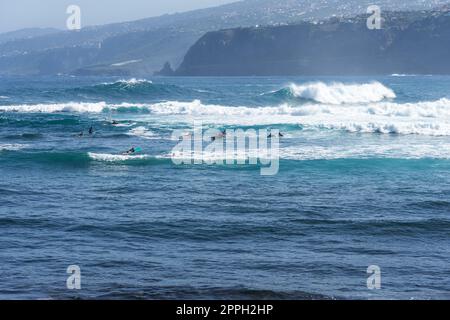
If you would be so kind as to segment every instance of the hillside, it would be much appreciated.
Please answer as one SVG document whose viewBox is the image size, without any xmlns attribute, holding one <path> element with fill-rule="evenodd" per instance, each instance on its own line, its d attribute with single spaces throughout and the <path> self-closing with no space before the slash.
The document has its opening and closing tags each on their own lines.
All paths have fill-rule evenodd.
<svg viewBox="0 0 450 320">
<path fill-rule="evenodd" d="M 30 39 L 43 36 L 57 33 L 62 31 L 54 28 L 25 28 L 27 29 L 15 30 L 17 31 L 8 32 L 0 34 L 0 43 L 2 43 L 20 40 L 26 39 Z"/>
<path fill-rule="evenodd" d="M 353 19 L 333 19 L 319 24 L 305 23 L 287 26 L 231 29 L 207 33 L 189 50 L 183 62 L 176 72 L 179 75 L 197 76 L 264 75 L 352 75 L 401 73 L 412 74 L 450 74 L 450 65 L 448 58 L 450 51 L 450 14 L 446 12 L 399 13 L 386 13 L 383 30 L 369 30 L 366 26 L 366 17 L 361 16 Z"/>
<path fill-rule="evenodd" d="M 62 31 L 22 38 L 11 38 L 7 41 L 0 42 L 0 75 L 41 75 L 63 73 L 85 75 L 97 74 L 148 75 L 159 69 L 168 61 L 175 67 L 179 65 L 189 47 L 207 32 L 226 28 L 249 27 L 257 25 L 272 26 L 327 19 L 334 16 L 341 17 L 365 13 L 366 9 L 374 1 L 368 0 L 246 0 L 217 7 L 145 19 L 136 21 L 84 28 L 80 31 Z M 398 10 L 419 10 L 428 9 L 448 3 L 448 0 L 413 0 L 406 2 L 398 0 L 381 0 L 377 2 L 383 9 Z"/>
</svg>

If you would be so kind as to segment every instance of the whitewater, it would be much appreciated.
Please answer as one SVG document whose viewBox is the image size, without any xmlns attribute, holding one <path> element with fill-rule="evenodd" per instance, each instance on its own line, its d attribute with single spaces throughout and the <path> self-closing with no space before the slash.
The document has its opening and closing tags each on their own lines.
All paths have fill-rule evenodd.
<svg viewBox="0 0 450 320">
<path fill-rule="evenodd" d="M 271 94 L 276 95 L 287 90 L 292 97 L 300 100 L 287 99 L 274 106 L 241 106 L 210 104 L 204 103 L 200 100 L 186 101 L 166 101 L 155 103 L 140 103 L 74 102 L 50 104 L 0 105 L 0 112 L 37 113 L 89 113 L 98 114 L 115 112 L 124 117 L 126 113 L 135 114 L 151 114 L 153 119 L 165 120 L 168 115 L 174 123 L 189 121 L 202 121 L 209 124 L 240 125 L 244 126 L 257 125 L 295 124 L 310 129 L 342 130 L 351 132 L 393 134 L 450 135 L 450 99 L 442 98 L 432 101 L 422 101 L 403 103 L 395 102 L 396 95 L 393 90 L 378 82 L 359 84 L 330 83 L 317 82 L 302 85 L 292 84 Z M 127 87 L 153 85 L 150 81 L 132 79 L 128 81 L 121 80 L 108 85 L 115 87 L 123 84 Z M 136 133 L 150 138 L 151 134 L 146 133 L 143 127 L 133 128 L 130 134 Z"/>
</svg>

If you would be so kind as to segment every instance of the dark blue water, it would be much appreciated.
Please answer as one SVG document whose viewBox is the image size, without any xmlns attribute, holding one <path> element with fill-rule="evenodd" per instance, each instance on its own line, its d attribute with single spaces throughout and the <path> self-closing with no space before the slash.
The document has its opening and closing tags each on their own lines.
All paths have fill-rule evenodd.
<svg viewBox="0 0 450 320">
<path fill-rule="evenodd" d="M 450 77 L 425 77 L 344 78 L 156 78 L 145 81 L 104 78 L 0 78 L 0 298 L 9 299 L 123 298 L 127 299 L 180 298 L 198 299 L 225 298 L 326 299 L 330 298 L 395 299 L 450 299 L 450 86 Z M 281 129 L 279 173 L 272 176 L 261 176 L 260 165 L 175 165 L 169 156 L 176 142 L 171 136 L 174 129 L 191 130 L 194 121 L 202 121 L 207 128 L 228 129 Z M 368 290 L 366 270 L 372 264 L 381 268 L 381 290 Z M 81 290 L 67 290 L 68 265 L 78 265 L 81 269 Z M 132 146 L 142 148 L 136 155 L 121 155 Z M 86 130 L 92 126 L 95 132 L 90 136 Z"/>
</svg>

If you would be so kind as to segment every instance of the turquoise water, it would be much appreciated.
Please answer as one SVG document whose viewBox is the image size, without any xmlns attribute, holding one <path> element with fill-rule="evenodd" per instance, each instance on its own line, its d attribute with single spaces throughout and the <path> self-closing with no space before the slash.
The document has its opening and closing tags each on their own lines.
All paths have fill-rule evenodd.
<svg viewBox="0 0 450 320">
<path fill-rule="evenodd" d="M 23 78 L 0 78 L 0 298 L 60 299 L 65 298 L 288 298 L 301 299 L 320 298 L 375 299 L 420 298 L 441 299 L 450 297 L 450 77 L 400 75 L 387 77 L 327 78 L 170 78 L 136 79 L 55 77 Z M 281 131 L 279 173 L 272 176 L 261 176 L 260 165 L 175 165 L 171 160 L 172 150 L 178 141 L 172 137 L 173 130 L 192 131 L 194 121 L 203 123 L 204 128 L 229 129 L 277 129 Z M 75 291 L 66 289 L 67 267 L 75 264 L 81 267 L 82 289 Z M 381 267 L 381 290 L 368 290 L 366 270 L 371 264 Z M 133 146 L 143 149 L 137 154 L 125 156 L 121 154 Z M 92 125 L 94 134 L 86 132 Z"/>
</svg>

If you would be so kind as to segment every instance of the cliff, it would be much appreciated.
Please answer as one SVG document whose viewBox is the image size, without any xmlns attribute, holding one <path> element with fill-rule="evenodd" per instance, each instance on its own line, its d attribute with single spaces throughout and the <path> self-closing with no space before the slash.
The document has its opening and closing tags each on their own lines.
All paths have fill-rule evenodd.
<svg viewBox="0 0 450 320">
<path fill-rule="evenodd" d="M 385 13 L 381 30 L 369 30 L 366 24 L 367 16 L 361 16 L 351 19 L 333 19 L 318 23 L 304 23 L 293 25 L 230 29 L 207 33 L 191 47 L 180 66 L 176 71 L 176 75 L 197 76 L 235 76 L 266 75 L 357 75 L 401 73 L 410 74 L 450 74 L 450 14 L 444 10 L 425 12 Z"/>
<path fill-rule="evenodd" d="M 28 29 L 0 35 L 0 75 L 52 75 L 56 74 L 97 75 L 118 75 L 129 74 L 135 76 L 148 76 L 161 69 L 167 60 L 174 68 L 179 66 L 187 50 L 206 32 L 228 28 L 247 27 L 258 25 L 283 25 L 305 21 L 311 22 L 325 20 L 333 16 L 349 17 L 365 13 L 368 6 L 373 4 L 373 0 L 244 0 L 220 6 L 133 21 L 97 26 L 87 26 L 78 31 L 65 31 L 37 29 Z M 446 4 L 450 0 L 377 0 L 376 2 L 383 10 L 399 11 L 410 10 L 414 11 L 429 10 Z"/>
</svg>

